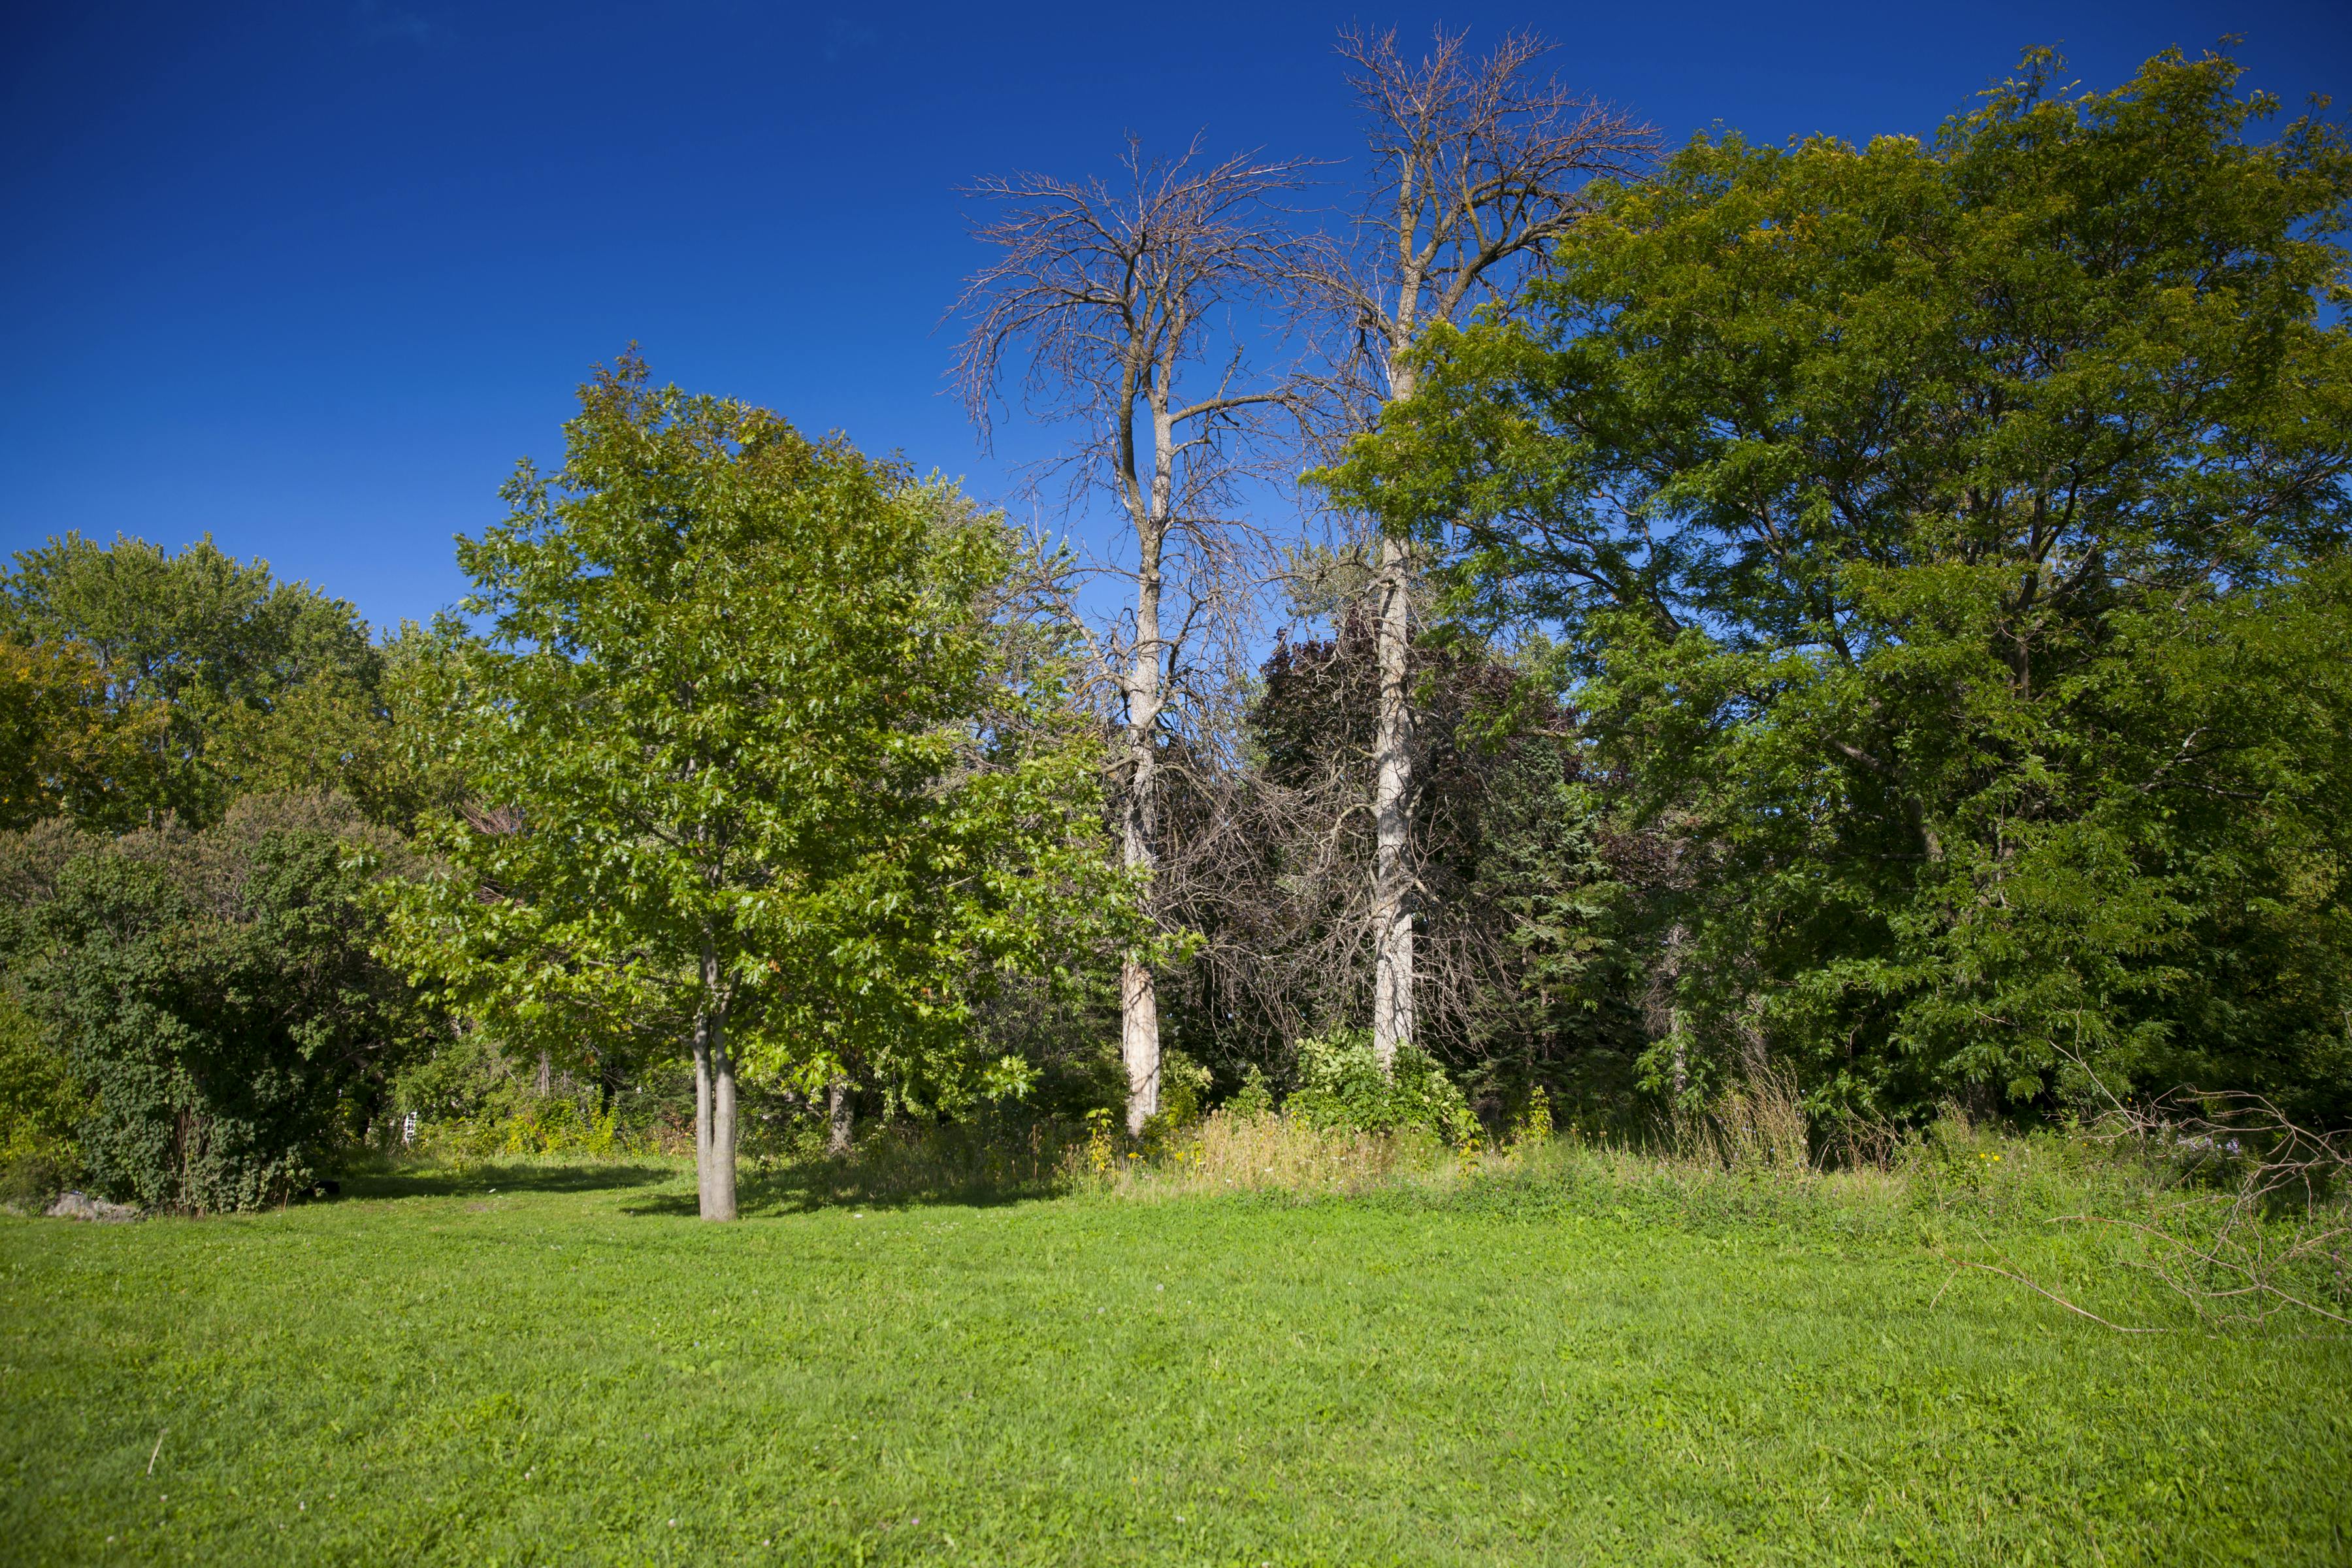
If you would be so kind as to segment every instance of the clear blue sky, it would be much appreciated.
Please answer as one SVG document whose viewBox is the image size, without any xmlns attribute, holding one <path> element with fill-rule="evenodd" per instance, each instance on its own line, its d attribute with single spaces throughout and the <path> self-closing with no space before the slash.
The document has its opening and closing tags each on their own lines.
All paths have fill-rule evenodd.
<svg viewBox="0 0 2352 1568">
<path fill-rule="evenodd" d="M 1758 138 L 1927 131 L 2035 43 L 2059 43 L 2086 82 L 2108 86 L 2167 44 L 2196 50 L 2237 32 L 2252 82 L 2287 99 L 2352 90 L 2352 5 L 2344 0 L 2013 5 L 1316 5 L 812 6 L 688 0 L 638 5 L 325 0 L 301 5 L 11 5 L 0 34 L 0 549 L 71 529 L 182 543 L 200 534 L 348 597 L 378 623 L 426 615 L 461 592 L 449 540 L 499 515 L 494 489 L 520 455 L 552 456 L 573 385 L 635 339 L 660 378 L 771 404 L 803 426 L 961 475 L 983 497 L 1007 487 L 940 387 L 950 342 L 933 328 L 975 260 L 956 188 L 987 171 L 1091 172 L 1109 164 L 1129 130 L 1163 147 L 1205 130 L 1210 148 L 1348 157 L 1358 144 L 1331 34 L 1350 19 L 1423 36 L 1440 18 L 1488 40 L 1517 26 L 1554 37 L 1561 75 L 1682 136 L 1720 121 Z"/>
</svg>

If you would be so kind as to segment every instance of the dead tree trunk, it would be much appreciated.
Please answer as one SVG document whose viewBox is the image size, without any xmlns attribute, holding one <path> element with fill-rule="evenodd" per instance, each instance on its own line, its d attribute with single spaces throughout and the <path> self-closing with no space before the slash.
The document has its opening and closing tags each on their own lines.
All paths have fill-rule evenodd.
<svg viewBox="0 0 2352 1568">
<path fill-rule="evenodd" d="M 1463 54 L 1464 36 L 1439 30 L 1425 58 L 1411 65 L 1398 52 L 1394 33 L 1343 32 L 1339 46 L 1363 107 L 1377 174 L 1362 231 L 1370 244 L 1359 256 L 1339 250 L 1317 271 L 1314 281 L 1363 348 L 1370 396 L 1357 401 L 1366 425 L 1377 422 L 1381 405 L 1407 402 L 1415 391 L 1414 344 L 1430 321 L 1457 322 L 1479 297 L 1499 297 L 1585 209 L 1580 189 L 1594 174 L 1624 172 L 1654 142 L 1651 132 L 1627 117 L 1530 75 L 1548 46 L 1528 35 L 1511 35 L 1481 62 Z M 1384 1071 L 1414 1034 L 1413 884 L 1409 844 L 1412 780 L 1410 650 L 1413 539 L 1385 531 L 1376 548 L 1375 630 L 1381 691 L 1374 761 L 1376 835 L 1370 938 L 1376 949 L 1373 1047 Z"/>
<path fill-rule="evenodd" d="M 1268 416 L 1296 408 L 1295 383 L 1249 376 L 1238 351 L 1220 367 L 1198 363 L 1223 306 L 1280 304 L 1297 267 L 1278 215 L 1266 210 L 1265 197 L 1297 184 L 1298 165 L 1231 160 L 1197 171 L 1190 154 L 1168 165 L 1147 163 L 1131 149 L 1125 189 L 1034 176 L 984 183 L 974 194 L 1013 205 L 1009 215 L 975 231 L 1003 257 L 970 282 L 959 308 L 971 317 L 955 375 L 985 440 L 1009 355 L 1026 365 L 1022 380 L 1032 411 L 1086 431 L 1074 453 L 1080 486 L 1108 490 L 1118 500 L 1136 542 L 1132 631 L 1089 637 L 1104 690 L 1115 696 L 1118 740 L 1118 853 L 1157 915 L 1166 908 L 1157 892 L 1160 767 L 1171 700 L 1202 640 L 1236 641 L 1249 605 L 1234 542 L 1243 528 L 1230 514 L 1240 449 L 1255 450 Z M 1127 1125 L 1135 1133 L 1159 1110 L 1160 1049 L 1156 976 L 1140 951 L 1121 959 L 1121 1051 L 1128 1086 Z M 1188 385 L 1193 375 L 1213 384 L 1197 396 Z"/>
<path fill-rule="evenodd" d="M 1136 645 L 1125 676 L 1126 779 L 1121 811 L 1122 866 L 1149 882 L 1155 868 L 1160 661 L 1160 539 L 1147 531 L 1140 539 L 1141 555 L 1137 574 Z M 1121 1048 L 1128 1086 L 1128 1126 L 1131 1135 L 1140 1135 L 1146 1121 L 1158 1111 L 1160 1064 L 1156 980 L 1150 968 L 1135 954 L 1123 959 L 1121 973 Z"/>
<path fill-rule="evenodd" d="M 1406 543 L 1392 538 L 1381 541 L 1374 631 L 1379 692 L 1375 742 L 1375 857 L 1372 870 L 1372 928 L 1376 953 L 1372 1026 L 1375 1057 L 1384 1073 L 1391 1070 L 1397 1050 L 1414 1038 L 1414 876 L 1410 858 L 1412 720 L 1410 684 L 1410 563 Z"/>
</svg>

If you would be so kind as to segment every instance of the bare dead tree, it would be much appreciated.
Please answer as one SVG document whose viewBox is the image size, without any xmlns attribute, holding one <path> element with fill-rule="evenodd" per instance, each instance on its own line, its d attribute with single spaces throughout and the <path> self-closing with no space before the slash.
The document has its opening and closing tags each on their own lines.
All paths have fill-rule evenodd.
<svg viewBox="0 0 2352 1568">
<path fill-rule="evenodd" d="M 1132 608 L 1099 635 L 1084 627 L 1119 737 L 1118 822 L 1122 862 L 1150 887 L 1156 870 L 1163 743 L 1190 704 L 1221 681 L 1201 679 L 1210 663 L 1238 661 L 1253 605 L 1252 531 L 1236 514 L 1240 483 L 1251 474 L 1271 474 L 1281 432 L 1307 409 L 1307 380 L 1254 365 L 1240 332 L 1283 318 L 1300 263 L 1278 200 L 1304 184 L 1308 164 L 1235 157 L 1203 165 L 1196 146 L 1173 161 L 1151 162 L 1131 142 L 1118 185 L 1027 174 L 985 181 L 971 192 L 1001 210 L 973 231 L 998 257 L 970 281 L 955 310 L 968 322 L 952 377 L 985 442 L 1009 382 L 1031 416 L 1077 428 L 1064 463 L 1076 497 L 1106 491 L 1120 508 L 1135 545 Z M 1129 1081 L 1129 1127 L 1137 1131 L 1158 1107 L 1160 1058 L 1156 984 L 1145 954 L 1134 952 L 1121 965 L 1122 1052 Z"/>
<path fill-rule="evenodd" d="M 1631 173 L 1656 145 L 1655 133 L 1629 115 L 1536 74 L 1550 47 L 1533 34 L 1512 34 L 1482 59 L 1465 52 L 1465 35 L 1440 29 L 1418 64 L 1400 54 L 1394 32 L 1343 31 L 1339 43 L 1365 116 L 1375 173 L 1353 243 L 1336 246 L 1313 267 L 1310 286 L 1343 322 L 1358 351 L 1339 390 L 1366 428 L 1383 405 L 1410 400 L 1418 387 L 1412 349 L 1431 323 L 1459 323 L 1481 299 L 1505 299 L 1589 208 L 1586 187 L 1594 177 Z M 1414 878 L 1408 858 L 1412 728 L 1409 679 L 1413 557 L 1410 541 L 1385 535 L 1379 543 L 1373 585 L 1381 689 L 1380 721 L 1374 749 L 1374 845 L 1370 933 L 1375 954 L 1373 1043 L 1384 1067 L 1414 1035 Z"/>
<path fill-rule="evenodd" d="M 1174 908 L 1201 944 L 1175 983 L 1185 1007 L 1186 1048 L 1206 1053 L 1230 1075 L 1255 1064 L 1281 1085 L 1299 1037 L 1360 1024 L 1373 976 L 1364 932 L 1372 829 L 1369 765 L 1379 698 L 1370 607 L 1359 591 L 1327 610 L 1335 632 L 1329 640 L 1280 641 L 1252 688 L 1240 767 L 1168 769 L 1163 778 L 1162 867 Z M 1510 735 L 1490 735 L 1479 721 L 1510 699 L 1515 675 L 1505 664 L 1457 647 L 1430 653 L 1418 670 L 1417 799 L 1411 864 L 1447 918 L 1423 934 L 1416 951 L 1422 1045 L 1456 1073 L 1483 1113 L 1502 1111 L 1543 1064 L 1597 1047 L 1603 1060 L 1630 1058 L 1639 1034 L 1626 1012 L 1607 1004 L 1612 950 L 1584 927 L 1570 907 L 1616 879 L 1624 848 L 1570 799 L 1610 782 L 1585 771 L 1569 741 L 1575 717 L 1565 706 L 1528 704 Z"/>
</svg>

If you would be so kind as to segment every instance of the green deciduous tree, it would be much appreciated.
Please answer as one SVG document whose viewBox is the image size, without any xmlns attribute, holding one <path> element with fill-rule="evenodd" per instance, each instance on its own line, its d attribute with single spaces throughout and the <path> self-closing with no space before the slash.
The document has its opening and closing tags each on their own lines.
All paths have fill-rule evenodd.
<svg viewBox="0 0 2352 1568">
<path fill-rule="evenodd" d="M 13 779 L 32 782 L 36 796 L 18 815 L 58 809 L 100 829 L 158 824 L 168 812 L 189 825 L 215 822 L 239 793 L 344 787 L 369 805 L 397 789 L 376 779 L 390 724 L 376 697 L 384 658 L 351 604 L 274 577 L 263 562 L 238 563 L 204 538 L 177 553 L 123 536 L 108 547 L 71 533 L 17 554 L 0 584 L 0 702 L 37 707 L 37 725 L 23 731 L 37 758 L 1 757 Z"/>
<path fill-rule="evenodd" d="M 80 819 L 103 818 L 116 800 L 139 794 L 152 778 L 162 744 L 160 707 L 121 710 L 110 702 L 105 678 L 89 650 L 72 642 L 26 643 L 0 639 L 0 828 L 17 830 L 45 817 L 62 815 Z"/>
<path fill-rule="evenodd" d="M 1555 622 L 1597 743 L 1639 784 L 1649 821 L 1675 826 L 1687 858 L 1654 907 L 1664 1060 L 1737 1067 L 1768 1051 L 1804 1062 L 1822 1098 L 1899 1110 L 1971 1086 L 2020 1103 L 2048 1095 L 2083 1063 L 2117 1083 L 2257 1086 L 2341 1112 L 2351 1079 L 2352 937 L 2345 894 L 2352 860 L 2352 577 L 2343 554 L 2352 457 L 2352 336 L 2318 309 L 2347 302 L 2339 229 L 2352 189 L 2352 155 L 2338 127 L 2308 117 L 2257 140 L 2271 100 L 2240 94 L 2232 61 L 2159 56 L 2118 90 L 2069 95 L 2040 54 L 1937 137 L 1768 148 L 1703 137 L 1568 237 L 1521 317 L 1433 338 L 1423 388 L 1340 476 L 1346 498 L 1450 543 L 1465 615 Z"/>
<path fill-rule="evenodd" d="M 555 1037 L 643 1018 L 669 1019 L 691 1036 L 703 1215 L 733 1218 L 738 1068 L 816 1089 L 850 1066 L 902 1097 L 933 1104 L 1019 1084 L 1020 1064 L 971 1061 L 965 1012 L 995 973 L 1073 962 L 1091 940 L 1140 936 L 1100 836 L 1099 743 L 1060 689 L 1059 649 L 1004 602 L 1024 552 L 1003 523 L 835 442 L 814 446 L 762 409 L 650 385 L 633 359 L 585 387 L 560 473 L 522 469 L 507 490 L 513 515 L 459 548 L 485 637 L 450 637 L 433 743 L 453 758 L 472 804 L 425 830 L 447 873 L 413 888 L 398 913 L 401 951 L 500 1031 Z"/>
</svg>

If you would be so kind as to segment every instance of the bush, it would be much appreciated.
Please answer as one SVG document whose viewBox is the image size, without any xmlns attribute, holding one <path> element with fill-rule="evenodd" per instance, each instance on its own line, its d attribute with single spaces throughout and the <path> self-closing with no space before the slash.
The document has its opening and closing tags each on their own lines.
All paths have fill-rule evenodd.
<svg viewBox="0 0 2352 1568">
<path fill-rule="evenodd" d="M 1171 1048 L 1162 1054 L 1160 1112 L 1171 1128 L 1187 1126 L 1200 1120 L 1207 1109 L 1207 1095 L 1213 1079 L 1209 1069 L 1180 1049 Z"/>
<path fill-rule="evenodd" d="M 140 832 L 79 855 L 64 867 L 37 920 L 26 974 L 27 1001 L 97 1099 L 80 1129 L 81 1149 L 100 1186 L 148 1206 L 202 1212 L 251 1208 L 303 1195 L 333 1162 L 344 1105 L 380 1103 L 391 1058 L 423 1034 L 425 1013 L 413 993 L 370 954 L 378 926 L 362 894 L 371 873 L 370 832 L 347 803 L 331 796 L 250 797 L 217 826 L 196 836 L 169 828 Z"/>
<path fill-rule="evenodd" d="M 1275 1109 L 1271 1090 L 1263 1069 L 1254 1064 L 1247 1068 L 1242 1087 L 1229 1099 L 1222 1109 L 1234 1119 L 1247 1121 L 1271 1116 Z"/>
<path fill-rule="evenodd" d="M 1286 1101 L 1286 1112 L 1322 1130 L 1380 1132 L 1419 1127 L 1452 1143 L 1473 1137 L 1478 1128 L 1463 1093 L 1426 1052 L 1409 1045 L 1399 1047 L 1390 1074 L 1381 1074 L 1368 1031 L 1336 1030 L 1325 1036 L 1302 1037 L 1296 1046 L 1300 1087 Z"/>
</svg>

